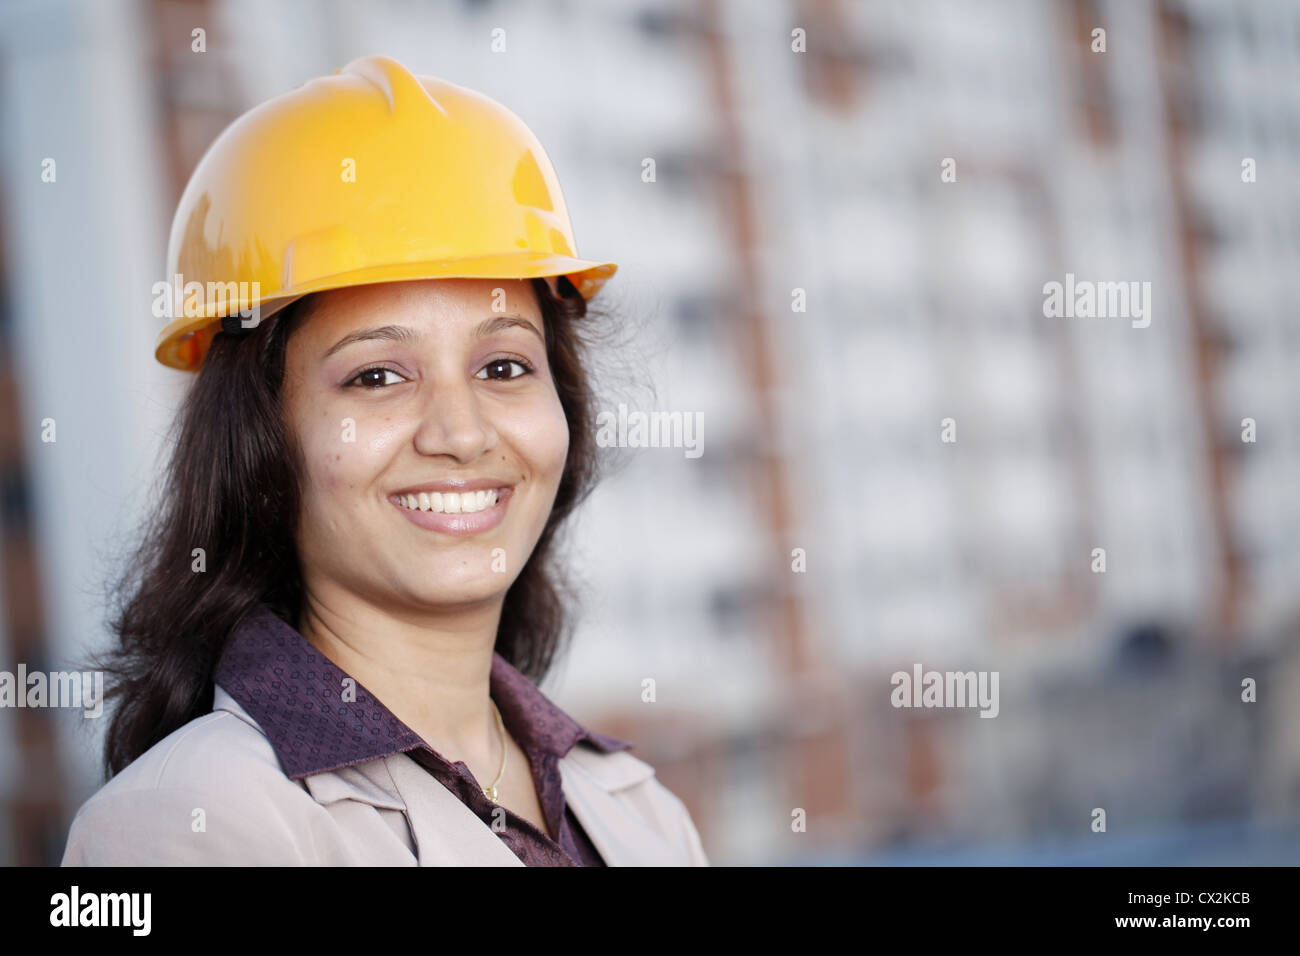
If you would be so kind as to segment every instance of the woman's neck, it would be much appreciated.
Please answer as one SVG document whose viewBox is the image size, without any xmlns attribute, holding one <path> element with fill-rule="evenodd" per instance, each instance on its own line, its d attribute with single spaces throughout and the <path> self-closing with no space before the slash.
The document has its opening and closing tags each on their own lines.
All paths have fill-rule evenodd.
<svg viewBox="0 0 1300 956">
<path fill-rule="evenodd" d="M 381 608 L 357 596 L 332 594 L 326 598 L 308 590 L 297 625 L 304 638 L 374 696 L 448 761 L 463 760 L 472 770 L 497 764 L 501 756 L 495 719 L 489 699 L 492 658 L 503 599 L 492 605 L 469 606 L 450 614 L 433 615 L 404 609 Z"/>
</svg>

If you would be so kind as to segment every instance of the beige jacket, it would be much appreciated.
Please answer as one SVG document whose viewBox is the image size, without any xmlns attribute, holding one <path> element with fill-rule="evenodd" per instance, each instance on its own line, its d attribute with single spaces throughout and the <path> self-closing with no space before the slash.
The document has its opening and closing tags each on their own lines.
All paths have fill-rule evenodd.
<svg viewBox="0 0 1300 956">
<path fill-rule="evenodd" d="M 266 735 L 248 712 L 217 684 L 213 712 L 176 730 L 113 778 L 80 808 L 72 823 L 62 865 L 236 865 L 523 866 L 499 837 L 452 793 L 404 753 L 294 780 L 285 774 Z M 559 761 L 565 798 L 608 866 L 709 866 L 700 838 L 684 804 L 656 779 L 652 766 L 624 751 L 604 753 L 580 745 Z"/>
</svg>

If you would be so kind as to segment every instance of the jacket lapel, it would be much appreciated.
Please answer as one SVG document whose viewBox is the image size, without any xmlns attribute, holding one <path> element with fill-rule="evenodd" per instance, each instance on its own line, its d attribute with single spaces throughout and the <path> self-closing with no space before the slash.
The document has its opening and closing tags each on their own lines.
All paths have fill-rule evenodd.
<svg viewBox="0 0 1300 956">
<path fill-rule="evenodd" d="M 669 841 L 664 834 L 647 823 L 641 813 L 653 814 L 656 808 L 639 785 L 653 782 L 654 770 L 650 765 L 625 752 L 598 754 L 580 744 L 559 762 L 563 787 L 567 802 L 608 866 L 690 866 L 691 862 L 684 849 Z"/>
<path fill-rule="evenodd" d="M 417 849 L 418 863 L 422 866 L 520 866 L 524 865 L 496 834 L 451 792 L 405 754 L 395 754 L 383 760 L 397 794 L 405 805 Z"/>
</svg>

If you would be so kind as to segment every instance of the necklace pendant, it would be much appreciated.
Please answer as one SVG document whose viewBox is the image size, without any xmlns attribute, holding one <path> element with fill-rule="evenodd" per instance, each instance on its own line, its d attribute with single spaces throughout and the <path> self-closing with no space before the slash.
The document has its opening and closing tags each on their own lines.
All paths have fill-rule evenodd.
<svg viewBox="0 0 1300 956">
<path fill-rule="evenodd" d="M 492 784 L 492 786 L 483 787 L 483 792 L 488 798 L 494 802 L 497 801 L 498 792 L 496 786 Z"/>
</svg>

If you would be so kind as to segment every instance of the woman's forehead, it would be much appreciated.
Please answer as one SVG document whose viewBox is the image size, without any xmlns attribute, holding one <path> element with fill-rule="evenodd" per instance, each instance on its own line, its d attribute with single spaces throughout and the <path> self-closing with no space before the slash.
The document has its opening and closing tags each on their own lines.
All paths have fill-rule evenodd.
<svg viewBox="0 0 1300 956">
<path fill-rule="evenodd" d="M 502 314 L 515 314 L 531 318 L 541 324 L 542 315 L 531 280 L 478 278 L 418 280 L 353 286 L 312 294 L 302 316 L 304 339 L 341 334 L 363 326 L 400 322 L 407 325 L 447 328 L 461 324 L 471 329 L 485 318 Z"/>
</svg>

